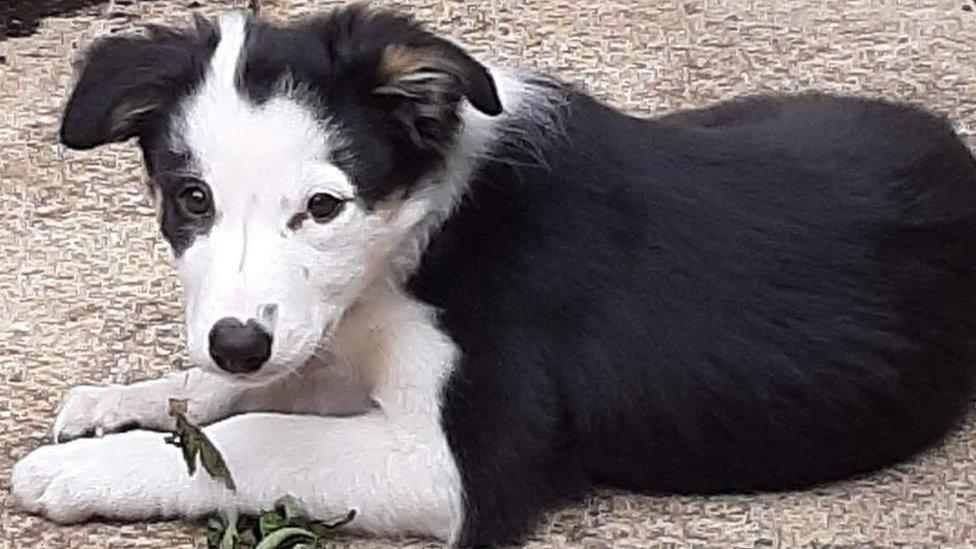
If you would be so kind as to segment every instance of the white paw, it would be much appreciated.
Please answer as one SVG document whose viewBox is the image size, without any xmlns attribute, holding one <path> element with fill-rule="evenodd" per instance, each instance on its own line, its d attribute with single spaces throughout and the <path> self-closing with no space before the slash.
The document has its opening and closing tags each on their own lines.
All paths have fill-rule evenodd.
<svg viewBox="0 0 976 549">
<path fill-rule="evenodd" d="M 156 428 L 149 419 L 155 416 L 166 416 L 164 411 L 155 409 L 157 403 L 139 401 L 128 387 L 120 386 L 99 387 L 95 386 L 79 386 L 71 389 L 63 396 L 62 405 L 54 424 L 54 441 L 57 443 L 81 437 L 92 436 L 100 437 L 106 433 L 116 432 L 135 427 Z"/>
<path fill-rule="evenodd" d="M 201 503 L 194 495 L 204 497 L 213 492 L 205 486 L 190 488 L 193 481 L 189 478 L 178 449 L 164 442 L 164 435 L 152 432 L 137 431 L 95 439 L 82 439 L 63 444 L 41 447 L 28 455 L 14 466 L 11 479 L 11 491 L 15 502 L 23 509 L 61 523 L 77 522 L 96 516 L 118 519 L 164 518 L 183 514 L 183 505 Z"/>
</svg>

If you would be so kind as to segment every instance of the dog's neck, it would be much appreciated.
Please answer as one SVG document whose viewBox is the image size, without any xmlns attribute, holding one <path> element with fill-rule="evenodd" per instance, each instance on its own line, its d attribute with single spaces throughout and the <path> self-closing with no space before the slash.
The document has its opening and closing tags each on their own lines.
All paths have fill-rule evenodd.
<svg viewBox="0 0 976 549">
<path fill-rule="evenodd" d="M 400 286 L 415 272 L 430 241 L 465 196 L 479 167 L 486 161 L 525 163 L 527 157 L 531 163 L 544 163 L 541 152 L 545 140 L 558 135 L 557 127 L 561 106 L 565 101 L 565 88 L 557 82 L 522 71 L 492 69 L 504 112 L 497 116 L 488 116 L 464 103 L 461 108 L 461 129 L 455 143 L 447 153 L 442 167 L 410 194 L 400 209 L 400 227 L 408 227 L 392 248 L 385 274 L 373 279 L 380 283 Z"/>
<path fill-rule="evenodd" d="M 494 69 L 493 73 L 503 107 L 503 113 L 497 116 L 486 116 L 464 103 L 461 108 L 462 126 L 455 143 L 447 153 L 443 166 L 400 203 L 388 209 L 397 217 L 392 224 L 400 229 L 393 232 L 385 252 L 367 270 L 369 274 L 331 335 L 334 341 L 323 341 L 323 348 L 341 347 L 342 343 L 334 340 L 348 332 L 345 327 L 351 323 L 361 325 L 363 312 L 377 309 L 377 302 L 398 302 L 408 298 L 402 287 L 418 268 L 429 243 L 465 196 L 479 167 L 486 162 L 547 164 L 542 153 L 546 140 L 558 138 L 562 108 L 565 104 L 567 89 L 557 82 L 528 72 Z"/>
</svg>

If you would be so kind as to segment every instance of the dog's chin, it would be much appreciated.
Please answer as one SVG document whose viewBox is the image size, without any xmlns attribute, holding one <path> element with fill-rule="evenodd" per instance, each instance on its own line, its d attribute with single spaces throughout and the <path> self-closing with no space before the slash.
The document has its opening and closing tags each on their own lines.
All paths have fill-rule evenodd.
<svg viewBox="0 0 976 549">
<path fill-rule="evenodd" d="M 205 365 L 203 369 L 230 381 L 236 385 L 250 387 L 257 387 L 268 384 L 288 376 L 298 370 L 298 367 L 267 367 L 251 373 L 236 373 L 228 372 L 212 365 Z"/>
</svg>

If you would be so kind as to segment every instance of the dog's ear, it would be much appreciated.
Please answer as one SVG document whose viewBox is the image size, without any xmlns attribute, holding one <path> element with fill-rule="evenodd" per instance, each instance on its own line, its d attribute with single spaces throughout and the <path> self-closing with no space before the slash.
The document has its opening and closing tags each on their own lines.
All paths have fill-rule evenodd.
<svg viewBox="0 0 976 549">
<path fill-rule="evenodd" d="M 61 142 L 72 149 L 88 149 L 107 143 L 121 141 L 139 135 L 165 112 L 202 77 L 205 63 L 216 44 L 216 32 L 206 21 L 198 20 L 193 30 L 176 30 L 153 26 L 142 36 L 113 36 L 98 41 L 90 48 L 82 65 L 80 77 L 66 107 L 60 132 Z"/>
<path fill-rule="evenodd" d="M 386 98 L 394 116 L 403 123 L 418 144 L 426 146 L 438 146 L 450 139 L 458 124 L 458 107 L 462 98 L 466 98 L 473 108 L 487 115 L 494 116 L 502 113 L 502 107 L 493 78 L 486 68 L 456 46 L 440 38 L 429 37 L 421 42 L 413 44 L 391 44 L 384 47 L 379 61 L 379 84 L 373 91 L 374 95 Z"/>
</svg>

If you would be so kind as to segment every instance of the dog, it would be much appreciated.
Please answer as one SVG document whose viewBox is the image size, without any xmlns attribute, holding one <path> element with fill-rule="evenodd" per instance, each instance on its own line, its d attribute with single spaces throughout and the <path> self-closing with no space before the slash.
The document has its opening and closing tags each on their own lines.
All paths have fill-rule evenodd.
<svg viewBox="0 0 976 549">
<path fill-rule="evenodd" d="M 98 516 L 126 520 L 191 517 L 222 511 L 259 512 L 290 493 L 315 517 L 358 510 L 350 529 L 378 535 L 416 534 L 470 547 L 519 543 L 546 510 L 602 485 L 647 493 L 701 494 L 796 489 L 868 472 L 905 459 L 939 441 L 968 411 L 976 374 L 976 161 L 945 119 L 917 108 L 883 101 L 812 94 L 752 97 L 648 120 L 625 115 L 565 83 L 531 72 L 488 68 L 451 42 L 433 35 L 408 16 L 353 5 L 282 27 L 235 12 L 182 29 L 154 27 L 139 35 L 108 35 L 89 48 L 64 113 L 60 137 L 66 147 L 82 150 L 135 138 L 143 153 L 163 237 L 171 244 L 185 290 L 188 352 L 195 369 L 126 386 L 76 387 L 67 392 L 55 423 L 55 444 L 35 449 L 13 468 L 11 490 L 20 507 L 64 524 Z M 233 492 L 203 475 L 189 476 L 178 452 L 163 444 L 169 397 L 186 398 L 189 415 L 220 448 L 238 484 Z"/>
</svg>

